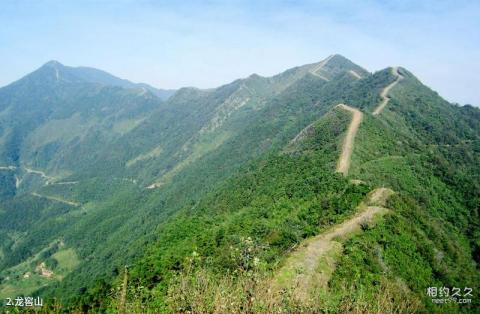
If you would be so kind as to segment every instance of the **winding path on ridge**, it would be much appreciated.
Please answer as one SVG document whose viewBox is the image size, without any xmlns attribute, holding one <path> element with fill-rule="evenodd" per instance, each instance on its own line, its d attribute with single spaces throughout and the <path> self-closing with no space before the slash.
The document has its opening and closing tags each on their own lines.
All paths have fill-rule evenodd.
<svg viewBox="0 0 480 314">
<path fill-rule="evenodd" d="M 347 175 L 350 165 L 351 157 L 354 145 L 354 140 L 358 130 L 360 124 L 363 118 L 363 114 L 360 110 L 351 107 L 344 104 L 338 104 L 337 107 L 352 113 L 352 119 L 347 131 L 342 147 L 342 151 L 337 164 L 336 172 L 342 173 L 343 175 Z"/>
<path fill-rule="evenodd" d="M 335 270 L 335 262 L 342 249 L 342 239 L 346 239 L 361 230 L 363 224 L 372 221 L 376 215 L 382 215 L 389 210 L 384 207 L 387 200 L 395 191 L 383 187 L 372 190 L 362 202 L 357 207 L 357 213 L 343 222 L 332 227 L 316 236 L 303 241 L 290 255 L 274 277 L 272 286 L 275 292 L 285 288 L 292 289 L 293 296 L 297 299 L 303 301 L 308 300 L 310 293 L 316 289 L 326 289 L 331 276 Z M 337 107 L 352 113 L 352 119 L 349 125 L 338 161 L 336 171 L 346 176 L 348 172 L 354 145 L 354 140 L 363 117 L 363 113 L 359 110 L 340 103 Z M 378 115 L 389 101 L 388 92 L 404 77 L 398 73 L 398 68 L 392 68 L 392 72 L 397 76 L 396 80 L 383 89 L 381 93 L 382 101 L 375 110 L 373 114 Z"/>
<path fill-rule="evenodd" d="M 383 110 L 388 103 L 390 99 L 388 95 L 391 89 L 395 86 L 404 78 L 398 71 L 398 67 L 392 67 L 391 72 L 392 70 L 392 74 L 396 76 L 396 77 L 395 81 L 385 87 L 380 94 L 382 100 L 378 106 L 377 106 L 373 112 L 373 115 L 379 115 Z"/>
<path fill-rule="evenodd" d="M 314 237 L 304 241 L 287 259 L 283 267 L 281 267 L 275 279 L 274 288 L 294 288 L 293 294 L 295 298 L 304 301 L 308 299 L 310 292 L 317 288 L 327 288 L 328 282 L 335 268 L 335 262 L 336 256 L 341 249 L 341 244 L 340 239 L 349 237 L 357 231 L 361 230 L 363 224 L 372 221 L 375 216 L 383 214 L 389 210 L 384 207 L 388 197 L 395 192 L 387 188 L 378 188 L 369 193 L 365 201 L 358 206 L 358 212 L 352 217 L 324 232 Z"/>
<path fill-rule="evenodd" d="M 325 77 L 318 73 L 333 57 L 335 55 L 331 55 L 324 60 L 318 63 L 318 64 L 314 69 L 310 71 L 310 73 L 326 81 L 329 81 L 329 79 Z"/>
</svg>

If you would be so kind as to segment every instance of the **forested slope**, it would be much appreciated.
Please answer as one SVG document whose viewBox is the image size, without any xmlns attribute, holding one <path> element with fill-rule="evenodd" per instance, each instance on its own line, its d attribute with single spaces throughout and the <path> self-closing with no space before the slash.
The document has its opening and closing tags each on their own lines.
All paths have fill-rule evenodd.
<svg viewBox="0 0 480 314">
<path fill-rule="evenodd" d="M 2 296 L 22 291 L 35 292 L 65 308 L 98 311 L 169 312 L 317 312 L 321 311 L 346 312 L 470 312 L 478 310 L 478 299 L 467 305 L 433 305 L 424 290 L 429 286 L 470 287 L 478 292 L 480 173 L 480 110 L 469 106 L 459 107 L 446 102 L 403 68 L 382 70 L 372 74 L 337 54 L 319 63 L 294 68 L 269 78 L 254 75 L 211 90 L 182 88 L 165 102 L 147 90 L 108 86 L 108 80 L 85 82 L 79 75 L 61 80 L 51 63 L 40 69 L 51 82 L 41 94 L 22 99 L 22 103 L 40 103 L 38 120 L 34 114 L 12 123 L 8 113 L 20 106 L 19 97 L 37 88 L 38 81 L 31 76 L 0 90 L 3 163 L 0 173 L 3 200 L 0 206 L 2 243 L 0 256 Z M 290 257 L 313 238 L 354 217 L 378 187 L 394 191 L 383 206 L 389 210 L 346 237 L 334 239 L 338 249 L 328 257 L 328 263 L 317 266 L 319 272 L 328 272 L 328 285 L 300 302 L 292 289 L 273 290 L 278 273 Z M 334 172 L 353 115 L 336 105 L 344 103 L 364 113 L 355 136 L 348 175 Z M 381 91 L 397 80 L 396 72 L 403 77 L 387 93 L 388 101 L 378 115 L 372 114 L 384 98 Z M 48 278 L 36 270 L 42 262 L 55 274 Z M 123 281 L 127 280 L 126 294 L 121 293 Z M 41 111 L 54 103 L 54 110 Z"/>
</svg>

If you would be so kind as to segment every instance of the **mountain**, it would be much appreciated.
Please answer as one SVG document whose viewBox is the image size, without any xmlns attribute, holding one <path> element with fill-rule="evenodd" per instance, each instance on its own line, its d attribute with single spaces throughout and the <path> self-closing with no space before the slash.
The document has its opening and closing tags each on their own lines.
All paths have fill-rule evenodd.
<svg viewBox="0 0 480 314">
<path fill-rule="evenodd" d="M 172 90 L 158 89 L 143 83 L 133 83 L 127 80 L 116 77 L 104 71 L 88 67 L 67 67 L 56 61 L 50 61 L 44 66 L 50 66 L 60 73 L 68 73 L 77 78 L 83 81 L 93 83 L 110 86 L 116 86 L 131 89 L 139 89 L 143 91 L 147 90 L 163 100 L 167 99 L 176 91 Z"/>
<path fill-rule="evenodd" d="M 102 141 L 110 141 L 132 128 L 149 112 L 162 104 L 162 100 L 151 93 L 136 89 L 127 89 L 115 86 L 103 85 L 85 80 L 79 77 L 76 69 L 65 67 L 55 62 L 50 62 L 23 78 L 0 90 L 0 163 L 18 169 L 17 184 L 18 186 L 24 173 L 32 173 L 25 169 L 38 168 L 51 171 L 52 177 L 63 177 L 72 170 L 66 163 L 75 163 L 76 157 L 64 162 L 62 155 L 77 148 L 93 154 Z M 10 184 L 1 185 L 11 191 L 15 180 L 10 178 Z M 28 186 L 28 179 L 21 185 Z"/>
<path fill-rule="evenodd" d="M 173 312 L 382 312 L 470 312 L 479 308 L 478 299 L 469 304 L 448 304 L 438 310 L 425 293 L 427 287 L 469 287 L 478 290 L 480 253 L 479 215 L 480 193 L 480 109 L 449 104 L 402 66 L 371 73 L 342 56 L 333 55 L 317 63 L 296 67 L 269 78 L 254 74 L 214 89 L 181 88 L 165 101 L 145 87 L 146 91 L 101 71 L 87 68 L 71 68 L 52 62 L 12 84 L 0 89 L 0 217 L 0 234 L 4 240 L 0 246 L 0 297 L 7 297 L 13 293 L 36 293 L 51 301 L 48 306 L 80 311 Z"/>
<path fill-rule="evenodd" d="M 42 67 L 55 74 L 55 79 L 60 80 L 64 80 L 74 82 L 83 82 L 94 83 L 107 86 L 116 86 L 128 89 L 136 89 L 142 92 L 148 91 L 152 93 L 163 100 L 168 99 L 176 90 L 158 89 L 144 83 L 134 83 L 128 80 L 119 78 L 101 70 L 89 67 L 72 67 L 66 66 L 54 60 L 48 62 Z"/>
</svg>

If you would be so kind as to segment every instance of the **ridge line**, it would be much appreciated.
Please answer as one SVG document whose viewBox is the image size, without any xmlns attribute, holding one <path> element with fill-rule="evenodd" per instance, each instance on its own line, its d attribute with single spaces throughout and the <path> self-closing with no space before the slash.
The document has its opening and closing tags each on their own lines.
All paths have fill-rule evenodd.
<svg viewBox="0 0 480 314">
<path fill-rule="evenodd" d="M 325 59 L 318 64 L 314 69 L 310 71 L 310 73 L 326 81 L 329 81 L 329 79 L 317 73 L 320 70 L 335 56 L 333 55 L 331 55 Z"/>
<path fill-rule="evenodd" d="M 342 173 L 345 177 L 347 174 L 350 166 L 352 151 L 353 153 L 354 141 L 355 137 L 359 128 L 359 126 L 363 118 L 363 114 L 360 110 L 356 109 L 344 104 L 339 104 L 335 106 L 352 113 L 352 119 L 350 123 L 342 146 L 342 150 L 337 163 L 336 172 Z"/>
<path fill-rule="evenodd" d="M 392 67 L 391 70 L 392 74 L 396 76 L 396 77 L 395 81 L 386 86 L 381 92 L 380 95 L 382 99 L 382 100 L 378 106 L 377 106 L 373 112 L 373 115 L 379 115 L 383 110 L 388 103 L 390 99 L 390 95 L 389 97 L 388 94 L 392 88 L 400 82 L 400 81 L 405 78 L 398 72 L 398 67 Z"/>
</svg>

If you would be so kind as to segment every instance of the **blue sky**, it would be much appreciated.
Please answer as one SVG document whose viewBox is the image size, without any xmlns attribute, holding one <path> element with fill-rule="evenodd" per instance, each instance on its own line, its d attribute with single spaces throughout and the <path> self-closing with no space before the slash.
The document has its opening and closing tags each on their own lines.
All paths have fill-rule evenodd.
<svg viewBox="0 0 480 314">
<path fill-rule="evenodd" d="M 339 53 L 372 72 L 393 65 L 404 66 L 450 101 L 480 105 L 480 1 L 409 1 L 330 0 L 322 1 L 85 1 L 30 1 L 2 0 L 0 4 L 0 86 L 8 84 L 52 59 L 74 66 L 90 66 L 99 68 L 121 77 L 163 88 L 176 88 L 184 86 L 214 87 L 251 74 L 272 75 L 294 66 L 318 61 L 333 53 Z"/>
</svg>

